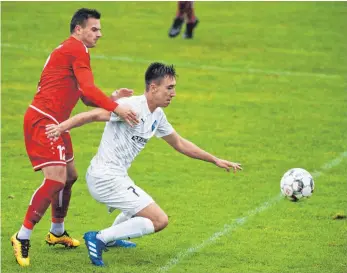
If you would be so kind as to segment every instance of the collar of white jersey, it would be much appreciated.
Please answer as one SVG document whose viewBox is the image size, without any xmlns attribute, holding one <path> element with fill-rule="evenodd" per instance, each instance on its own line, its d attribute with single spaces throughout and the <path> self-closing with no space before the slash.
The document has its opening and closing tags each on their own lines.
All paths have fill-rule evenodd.
<svg viewBox="0 0 347 273">
<path fill-rule="evenodd" d="M 152 114 L 148 106 L 148 104 L 146 96 L 144 94 L 142 95 L 141 96 L 141 100 L 145 105 L 144 109 L 146 112 L 146 114 Z"/>
</svg>

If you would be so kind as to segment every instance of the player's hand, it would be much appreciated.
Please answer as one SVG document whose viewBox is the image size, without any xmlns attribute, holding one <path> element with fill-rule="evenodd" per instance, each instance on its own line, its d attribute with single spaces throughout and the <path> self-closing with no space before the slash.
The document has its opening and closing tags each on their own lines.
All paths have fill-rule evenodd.
<svg viewBox="0 0 347 273">
<path fill-rule="evenodd" d="M 236 163 L 221 159 L 217 159 L 215 163 L 217 167 L 223 168 L 227 171 L 230 172 L 230 169 L 233 169 L 233 172 L 236 173 L 236 171 L 241 170 L 242 170 L 241 164 L 240 163 Z"/>
<path fill-rule="evenodd" d="M 62 133 L 63 132 L 59 125 L 55 124 L 50 124 L 46 125 L 46 131 L 45 133 L 49 139 L 53 139 L 51 140 L 56 141 Z"/>
<path fill-rule="evenodd" d="M 137 114 L 128 106 L 122 105 L 118 105 L 114 111 L 118 116 L 119 116 L 132 127 L 137 124 L 139 123 L 139 120 L 137 118 Z"/>
<path fill-rule="evenodd" d="M 114 101 L 115 101 L 123 97 L 129 97 L 133 95 L 134 91 L 131 89 L 125 88 L 121 88 L 119 89 L 114 91 L 111 95 L 111 99 Z"/>
</svg>

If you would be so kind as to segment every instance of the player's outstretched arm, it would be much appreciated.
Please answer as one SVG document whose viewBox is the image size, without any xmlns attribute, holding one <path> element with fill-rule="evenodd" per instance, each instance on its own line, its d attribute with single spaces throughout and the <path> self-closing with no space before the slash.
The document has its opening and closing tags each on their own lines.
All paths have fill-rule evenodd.
<svg viewBox="0 0 347 273">
<path fill-rule="evenodd" d="M 126 122 L 131 126 L 133 126 L 139 122 L 136 113 L 128 106 L 123 106 L 119 105 L 111 99 L 105 95 L 102 91 L 95 86 L 94 81 L 93 75 L 88 61 L 86 58 L 77 58 L 73 63 L 73 67 L 74 73 L 83 95 L 87 100 L 92 102 L 95 105 L 109 111 L 112 111 L 122 118 Z"/>
<path fill-rule="evenodd" d="M 131 89 L 125 88 L 121 88 L 116 90 L 111 94 L 111 99 L 114 101 L 116 101 L 121 98 L 126 97 L 131 97 L 134 93 L 135 92 Z"/>
<path fill-rule="evenodd" d="M 108 121 L 110 120 L 111 112 L 101 108 L 97 108 L 90 111 L 80 113 L 57 125 L 58 124 L 52 124 L 46 125 L 46 135 L 50 138 L 54 138 L 58 137 L 64 132 L 73 128 L 78 127 L 91 122 L 98 121 Z"/>
<path fill-rule="evenodd" d="M 232 162 L 222 159 L 220 159 L 210 154 L 197 146 L 191 142 L 183 138 L 175 132 L 171 134 L 163 137 L 166 142 L 179 152 L 189 157 L 202 160 L 213 163 L 217 166 L 224 169 L 229 172 L 231 168 L 235 172 L 242 169 L 241 164 Z"/>
</svg>

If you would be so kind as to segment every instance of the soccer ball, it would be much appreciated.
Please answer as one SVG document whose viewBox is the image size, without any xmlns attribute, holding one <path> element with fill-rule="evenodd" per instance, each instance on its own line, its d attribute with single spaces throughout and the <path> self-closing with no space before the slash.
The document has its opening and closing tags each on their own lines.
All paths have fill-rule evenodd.
<svg viewBox="0 0 347 273">
<path fill-rule="evenodd" d="M 300 168 L 294 168 L 287 171 L 283 176 L 280 183 L 280 186 L 282 194 L 293 201 L 297 201 L 302 198 L 311 196 L 314 190 L 314 181 L 310 173 L 304 169 Z"/>
</svg>

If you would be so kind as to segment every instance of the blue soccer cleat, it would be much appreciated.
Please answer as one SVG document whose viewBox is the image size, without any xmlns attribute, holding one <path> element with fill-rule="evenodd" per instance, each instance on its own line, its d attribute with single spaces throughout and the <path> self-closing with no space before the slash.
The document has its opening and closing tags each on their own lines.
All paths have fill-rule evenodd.
<svg viewBox="0 0 347 273">
<path fill-rule="evenodd" d="M 88 252 L 89 257 L 92 263 L 97 266 L 103 266 L 105 265 L 102 259 L 102 251 L 107 251 L 105 243 L 100 240 L 96 238 L 97 233 L 99 232 L 92 231 L 84 234 L 83 239 L 84 237 L 85 242 Z"/>
<path fill-rule="evenodd" d="M 116 240 L 111 242 L 110 242 L 105 245 L 108 247 L 115 247 L 130 248 L 134 248 L 136 247 L 136 243 L 130 241 L 124 240 Z"/>
</svg>

